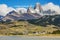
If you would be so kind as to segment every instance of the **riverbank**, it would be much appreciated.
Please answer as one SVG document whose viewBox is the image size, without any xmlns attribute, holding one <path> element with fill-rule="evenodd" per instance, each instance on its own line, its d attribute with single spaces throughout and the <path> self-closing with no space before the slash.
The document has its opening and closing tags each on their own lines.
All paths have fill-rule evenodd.
<svg viewBox="0 0 60 40">
<path fill-rule="evenodd" d="M 29 35 L 0 35 L 1 36 L 16 36 L 27 37 L 41 37 L 52 38 L 60 38 L 60 34 L 39 34 L 37 35 L 31 34 Z"/>
</svg>

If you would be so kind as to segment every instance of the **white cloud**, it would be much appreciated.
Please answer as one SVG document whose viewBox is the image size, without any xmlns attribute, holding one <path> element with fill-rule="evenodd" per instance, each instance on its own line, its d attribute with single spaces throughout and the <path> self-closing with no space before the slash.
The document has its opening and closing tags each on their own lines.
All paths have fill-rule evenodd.
<svg viewBox="0 0 60 40">
<path fill-rule="evenodd" d="M 53 11 L 57 11 L 55 12 L 60 13 L 60 7 L 59 6 L 54 4 L 50 2 L 51 3 L 46 4 L 42 6 L 43 10 L 48 10 L 49 9 Z"/>
<path fill-rule="evenodd" d="M 27 6 L 15 6 L 18 7 L 17 9 L 15 9 L 11 7 L 9 7 L 5 4 L 0 4 L 0 15 L 3 15 L 4 16 L 8 13 L 13 10 L 19 11 L 20 10 L 24 13 L 25 12 L 26 14 L 27 10 L 28 9 L 24 8 L 25 7 L 29 7 Z M 43 10 L 45 10 L 52 9 L 50 10 L 55 11 L 59 13 L 60 13 L 60 7 L 59 6 L 54 4 L 50 2 L 51 3 L 46 4 L 42 6 Z M 23 7 L 22 9 L 19 7 Z"/>
<path fill-rule="evenodd" d="M 27 13 L 27 9 L 25 8 L 17 8 L 16 11 L 19 12 L 21 11 L 23 13 Z"/>
<path fill-rule="evenodd" d="M 15 9 L 11 7 L 9 7 L 5 4 L 0 4 L 0 15 L 3 15 L 4 16 L 11 11 L 14 10 L 18 12 L 19 12 L 21 9 L 22 13 L 26 13 L 27 11 L 27 9 L 25 8 L 21 8 L 19 7 Z M 25 7 L 25 6 L 24 5 L 24 7 Z"/>
<path fill-rule="evenodd" d="M 15 9 L 11 7 L 9 7 L 5 4 L 0 4 L 0 15 L 3 15 L 4 16 L 9 12 Z"/>
</svg>

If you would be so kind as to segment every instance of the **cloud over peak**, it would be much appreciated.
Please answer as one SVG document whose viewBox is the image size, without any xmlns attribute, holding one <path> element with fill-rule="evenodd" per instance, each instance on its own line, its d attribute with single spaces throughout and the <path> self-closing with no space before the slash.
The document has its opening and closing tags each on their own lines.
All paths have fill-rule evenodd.
<svg viewBox="0 0 60 40">
<path fill-rule="evenodd" d="M 8 13 L 13 10 L 19 11 L 20 10 L 23 12 L 27 12 L 27 9 L 25 8 L 19 8 L 20 6 L 18 8 L 14 9 L 13 7 L 9 7 L 5 4 L 0 4 L 0 15 L 3 15 L 4 16 Z M 51 2 L 42 6 L 43 10 L 45 11 L 50 9 L 51 11 L 55 11 L 60 14 L 60 6 L 56 5 Z M 24 7 L 26 7 L 25 5 Z M 27 5 L 27 7 L 28 7 L 28 6 Z"/>
<path fill-rule="evenodd" d="M 60 7 L 59 6 L 54 4 L 51 2 L 42 6 L 43 10 L 49 10 L 50 8 L 51 11 L 55 11 L 59 13 L 60 13 Z"/>
<path fill-rule="evenodd" d="M 25 8 L 16 8 L 16 11 L 19 12 L 21 11 L 21 13 L 27 13 L 27 9 Z"/>
<path fill-rule="evenodd" d="M 4 16 L 9 12 L 15 9 L 11 7 L 9 7 L 5 4 L 0 4 L 0 15 L 3 15 Z"/>
</svg>

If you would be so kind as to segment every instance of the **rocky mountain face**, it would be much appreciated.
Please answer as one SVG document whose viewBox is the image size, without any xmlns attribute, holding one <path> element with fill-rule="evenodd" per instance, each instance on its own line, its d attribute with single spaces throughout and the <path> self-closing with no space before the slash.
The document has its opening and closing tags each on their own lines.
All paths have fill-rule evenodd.
<svg viewBox="0 0 60 40">
<path fill-rule="evenodd" d="M 42 12 L 44 13 L 42 14 L 49 15 L 57 15 L 57 12 L 55 11 L 51 11 L 50 9 Z"/>
<path fill-rule="evenodd" d="M 37 13 L 41 13 L 43 10 L 40 4 L 41 3 L 36 3 L 35 7 L 34 8 L 36 12 Z"/>
<path fill-rule="evenodd" d="M 32 14 L 34 13 L 29 14 L 29 13 L 20 14 L 14 11 L 11 12 L 5 16 L 2 20 L 6 21 L 7 20 L 26 20 L 37 19 L 41 17 L 39 14 L 36 13 Z"/>
<path fill-rule="evenodd" d="M 36 3 L 35 7 L 33 8 L 30 6 L 27 11 L 29 13 L 41 13 L 43 10 L 41 6 L 40 7 L 40 3 Z"/>
<path fill-rule="evenodd" d="M 18 20 L 18 17 L 20 17 L 20 13 L 19 15 L 16 11 L 12 11 L 8 13 L 2 20 L 6 21 L 7 20 Z"/>
</svg>

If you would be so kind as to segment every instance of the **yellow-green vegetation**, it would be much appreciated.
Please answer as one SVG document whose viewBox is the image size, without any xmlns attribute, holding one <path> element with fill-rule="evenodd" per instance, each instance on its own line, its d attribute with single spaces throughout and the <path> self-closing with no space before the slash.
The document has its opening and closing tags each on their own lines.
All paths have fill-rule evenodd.
<svg viewBox="0 0 60 40">
<path fill-rule="evenodd" d="M 26 21 L 15 21 L 11 23 L 0 23 L 0 35 L 37 35 L 38 36 L 43 35 L 41 36 L 46 35 L 50 34 L 51 36 L 51 32 L 52 34 L 54 30 L 55 31 L 60 30 L 60 29 L 55 28 L 55 26 L 53 25 L 47 25 L 47 27 L 39 26 L 32 24 L 31 24 Z"/>
</svg>

